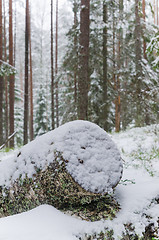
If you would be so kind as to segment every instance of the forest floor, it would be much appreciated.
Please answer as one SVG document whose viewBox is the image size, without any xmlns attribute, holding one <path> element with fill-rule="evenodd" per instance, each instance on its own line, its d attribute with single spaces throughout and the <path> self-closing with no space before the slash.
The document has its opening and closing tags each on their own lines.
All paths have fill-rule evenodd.
<svg viewBox="0 0 159 240">
<path fill-rule="evenodd" d="M 125 230 L 124 225 L 131 223 L 136 234 L 142 237 L 145 227 L 152 223 L 153 227 L 156 228 L 156 235 L 155 239 L 159 238 L 159 233 L 157 233 L 159 212 L 159 142 L 159 125 L 151 125 L 151 126 L 140 128 L 133 128 L 123 132 L 110 134 L 113 140 L 117 145 L 122 155 L 124 167 L 123 176 L 119 184 L 114 191 L 114 196 L 120 205 L 121 209 L 113 220 L 104 220 L 93 222 L 84 221 L 71 216 L 66 215 L 53 207 L 48 205 L 43 205 L 32 210 L 24 213 L 0 219 L 0 240 L 73 240 L 82 239 L 86 236 L 98 234 L 102 231 L 110 230 L 112 229 L 114 233 L 113 237 L 119 240 Z M 0 151 L 0 162 L 6 161 L 14 152 L 5 153 L 4 151 Z"/>
</svg>

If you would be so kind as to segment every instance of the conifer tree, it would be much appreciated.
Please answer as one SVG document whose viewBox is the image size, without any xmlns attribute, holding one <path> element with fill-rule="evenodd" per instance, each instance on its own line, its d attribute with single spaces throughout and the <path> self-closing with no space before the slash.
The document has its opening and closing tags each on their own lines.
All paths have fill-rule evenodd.
<svg viewBox="0 0 159 240">
<path fill-rule="evenodd" d="M 141 94 L 142 82 L 142 78 L 143 78 L 141 60 L 142 60 L 141 51 L 141 28 L 139 10 L 139 0 L 135 0 L 135 60 L 136 74 L 135 78 L 136 94 L 136 117 L 135 115 L 136 126 L 140 126 L 141 124 L 141 115 L 142 109 L 141 102 L 142 98 Z"/>
<path fill-rule="evenodd" d="M 55 52 L 55 72 L 56 80 L 55 84 L 56 94 L 55 92 L 56 96 L 56 124 L 57 128 L 59 125 L 59 86 L 57 74 L 58 74 L 58 0 L 56 0 L 56 44 L 55 49 L 56 47 Z"/>
<path fill-rule="evenodd" d="M 79 92 L 78 97 L 78 118 L 84 120 L 88 119 L 88 97 L 89 77 L 89 39 L 90 27 L 89 29 L 90 23 L 90 1 L 81 0 L 80 22 L 80 37 L 79 41 L 80 43 L 79 60 L 79 64 L 78 87 Z"/>
<path fill-rule="evenodd" d="M 103 96 L 102 102 L 103 101 L 101 117 L 101 121 L 103 121 L 103 127 L 107 132 L 108 128 L 108 42 L 108 35 L 107 28 L 106 24 L 108 23 L 108 13 L 107 4 L 105 0 L 103 0 L 103 23 L 106 25 L 103 28 L 103 82 L 102 86 Z"/>
<path fill-rule="evenodd" d="M 29 96 L 30 94 L 30 107 L 29 122 L 30 136 L 30 140 L 33 140 L 34 136 L 33 120 L 33 80 L 32 65 L 32 48 L 31 33 L 31 8 L 30 6 L 29 17 L 29 63 L 30 71 L 29 80 L 30 92 Z"/>
<path fill-rule="evenodd" d="M 36 105 L 37 107 L 35 121 L 35 136 L 39 136 L 47 132 L 48 130 L 47 120 L 46 113 L 46 95 L 44 89 L 45 88 L 41 85 L 40 84 L 40 89 L 38 95 L 37 101 L 37 105 Z"/>
<path fill-rule="evenodd" d="M 4 144 L 3 143 L 3 92 L 4 80 L 2 75 L 0 75 L 0 145 Z M 2 61 L 1 63 L 2 59 L 3 52 L 2 39 L 2 31 L 3 33 L 2 26 L 2 0 L 0 0 L 0 68 L 2 63 Z"/>
<path fill-rule="evenodd" d="M 53 47 L 53 0 L 51 0 L 51 113 L 52 129 L 56 128 L 55 127 L 54 116 L 55 115 L 54 112 L 54 62 Z"/>
<path fill-rule="evenodd" d="M 29 0 L 26 0 L 26 4 L 25 27 L 25 85 L 24 102 L 24 144 L 27 144 L 28 142 L 28 123 L 29 105 L 29 95 L 28 97 L 29 91 L 29 78 L 28 74 L 29 74 L 28 70 L 29 64 Z"/>
<path fill-rule="evenodd" d="M 9 118 L 10 134 L 11 136 L 14 132 L 14 75 L 10 75 L 9 84 Z M 9 0 L 9 63 L 12 67 L 13 65 L 13 25 L 12 8 L 12 0 Z M 10 141 L 10 147 L 13 148 L 14 146 L 14 136 Z"/>
</svg>

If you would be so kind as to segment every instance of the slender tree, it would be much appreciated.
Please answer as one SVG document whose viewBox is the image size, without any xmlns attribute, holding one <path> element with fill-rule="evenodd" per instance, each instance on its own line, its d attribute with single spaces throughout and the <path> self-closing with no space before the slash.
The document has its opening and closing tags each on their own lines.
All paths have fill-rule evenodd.
<svg viewBox="0 0 159 240">
<path fill-rule="evenodd" d="M 3 84 L 4 86 L 3 80 L 4 82 L 3 76 L 0 76 L 0 145 L 4 144 L 3 143 Z M 0 67 L 2 63 L 2 61 L 1 63 L 2 59 L 3 52 L 2 39 L 2 31 L 3 33 L 2 28 L 2 0 L 0 0 Z"/>
<path fill-rule="evenodd" d="M 10 130 L 10 134 L 11 136 L 14 132 L 14 75 L 11 75 L 9 81 L 9 118 Z M 13 58 L 13 25 L 12 8 L 12 0 L 9 0 L 9 64 L 13 66 L 14 65 Z M 10 147 L 14 148 L 14 136 L 10 141 Z"/>
<path fill-rule="evenodd" d="M 74 51 L 76 55 L 76 59 L 78 59 L 78 49 L 77 45 L 78 43 L 77 32 L 78 20 L 77 16 L 78 8 L 77 0 L 74 0 L 73 13 L 74 11 L 74 31 L 75 29 L 74 38 Z M 74 70 L 74 101 L 76 107 L 77 101 L 77 75 L 78 67 L 78 63 L 76 60 Z"/>
<path fill-rule="evenodd" d="M 141 124 L 141 119 L 142 107 L 141 102 L 142 98 L 141 94 L 142 80 L 142 71 L 141 58 L 142 60 L 141 53 L 141 28 L 139 12 L 139 0 L 135 0 L 135 58 L 136 74 L 135 78 L 136 94 L 135 98 L 136 102 L 136 117 L 135 115 L 136 126 L 140 126 Z"/>
<path fill-rule="evenodd" d="M 28 140 L 28 122 L 29 104 L 28 94 L 29 88 L 28 89 L 29 84 L 28 72 L 29 60 L 29 0 L 26 0 L 26 4 L 25 27 L 25 78 L 24 101 L 24 144 L 27 144 Z"/>
<path fill-rule="evenodd" d="M 105 25 L 109 22 L 108 21 L 107 4 L 105 0 L 103 0 L 103 20 L 104 24 L 103 33 L 103 87 L 103 100 L 102 98 L 103 103 L 101 117 L 102 123 L 103 121 L 103 126 L 106 131 L 108 130 L 108 62 L 108 48 L 107 44 L 108 40 L 107 26 Z"/>
<path fill-rule="evenodd" d="M 34 136 L 33 121 L 33 79 L 32 75 L 33 77 L 32 70 L 32 46 L 31 42 L 32 44 L 31 37 L 31 7 L 29 7 L 29 34 L 29 61 L 30 71 L 29 80 L 30 92 L 29 96 L 30 94 L 30 107 L 29 122 L 30 136 L 30 140 L 33 140 Z"/>
<path fill-rule="evenodd" d="M 8 139 L 9 126 L 8 119 L 9 114 L 8 113 L 8 80 L 7 76 L 4 76 L 5 88 L 5 138 Z M 3 28 L 4 32 L 4 61 L 7 62 L 7 46 L 6 41 L 7 43 L 6 36 L 6 16 L 5 12 L 6 14 L 5 5 L 5 1 L 3 1 L 3 8 L 4 18 L 3 22 L 4 24 Z M 8 146 L 8 145 L 9 144 L 5 145 Z"/>
<path fill-rule="evenodd" d="M 17 11 L 16 7 L 17 9 L 16 4 L 16 0 L 14 2 L 14 32 L 13 30 L 14 34 L 14 37 L 13 44 L 14 42 L 13 46 L 14 44 L 13 49 L 14 47 L 13 52 L 13 64 L 15 67 L 16 59 L 16 31 L 17 25 L 16 27 L 17 21 Z"/>
<path fill-rule="evenodd" d="M 142 0 L 142 8 L 143 14 L 144 24 L 146 20 L 145 7 L 145 0 Z M 146 52 L 146 42 L 144 38 L 143 41 L 143 48 L 144 58 L 147 59 Z M 145 30 L 145 25 L 144 28 Z M 143 35 L 143 37 L 144 37 L 144 36 Z"/>
<path fill-rule="evenodd" d="M 155 0 L 154 1 L 154 25 L 156 22 L 156 5 Z"/>
<path fill-rule="evenodd" d="M 157 1 L 156 3 L 157 7 L 156 5 L 157 18 L 157 25 L 159 25 L 158 10 L 158 0 Z"/>
<path fill-rule="evenodd" d="M 116 83 L 116 92 L 115 109 L 115 126 L 116 132 L 118 132 L 120 131 L 121 107 L 121 95 L 120 91 L 121 85 L 121 68 L 123 67 L 122 62 L 122 57 L 123 59 L 122 53 L 122 49 L 123 49 L 122 45 L 123 39 L 123 31 L 122 27 L 123 13 L 123 0 L 119 0 L 119 18 L 120 26 L 118 32 L 117 56 L 117 69 L 118 71 Z"/>
<path fill-rule="evenodd" d="M 55 57 L 55 69 L 56 81 L 55 85 L 56 91 L 56 125 L 58 128 L 59 124 L 59 103 L 58 90 L 59 92 L 58 87 L 59 87 L 58 84 L 57 74 L 58 72 L 58 0 L 56 0 L 56 42 Z"/>
<path fill-rule="evenodd" d="M 79 62 L 79 69 L 78 74 L 79 72 L 78 81 L 78 88 L 79 92 L 78 97 L 78 118 L 84 120 L 88 119 L 88 97 L 89 77 L 89 36 L 90 16 L 90 0 L 84 1 L 86 0 L 81 0 L 80 22 L 80 43 Z"/>
<path fill-rule="evenodd" d="M 56 128 L 55 127 L 54 116 L 55 118 L 54 114 L 55 116 L 54 109 L 54 62 L 53 47 L 53 0 L 51 0 L 51 107 L 52 123 L 52 129 Z"/>
</svg>

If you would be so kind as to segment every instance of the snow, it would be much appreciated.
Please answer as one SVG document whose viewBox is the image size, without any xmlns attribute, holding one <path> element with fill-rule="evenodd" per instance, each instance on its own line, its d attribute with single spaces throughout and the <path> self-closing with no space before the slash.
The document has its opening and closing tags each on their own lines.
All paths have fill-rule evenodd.
<svg viewBox="0 0 159 240">
<path fill-rule="evenodd" d="M 87 121 L 79 120 L 67 123 L 52 131 L 40 137 L 23 147 L 18 155 L 13 158 L 8 159 L 7 164 L 4 161 L 0 163 L 0 172 L 2 173 L 0 177 L 0 185 L 9 185 L 21 175 L 25 177 L 26 173 L 30 178 L 36 172 L 35 167 L 45 169 L 55 158 L 56 153 L 60 152 L 66 162 L 66 167 L 68 171 L 74 179 L 77 182 L 87 191 L 102 193 L 105 192 L 110 192 L 118 183 L 121 177 L 123 167 L 120 153 L 114 143 L 105 131 L 96 125 Z M 8 163 L 11 166 L 8 170 Z"/>
<path fill-rule="evenodd" d="M 118 240 L 124 231 L 124 224 L 128 223 L 132 223 L 135 228 L 136 233 L 142 237 L 142 233 L 147 225 L 152 222 L 154 226 L 158 227 L 157 223 L 159 215 L 159 205 L 154 200 L 159 194 L 159 183 L 158 185 L 159 177 L 159 124 L 142 128 L 135 128 L 116 134 L 117 133 L 112 134 L 112 138 L 116 143 L 121 153 L 124 160 L 124 168 L 122 180 L 115 189 L 114 194 L 121 206 L 121 209 L 114 220 L 104 220 L 93 222 L 86 222 L 67 215 L 55 209 L 53 206 L 43 205 L 28 212 L 9 217 L 3 218 L 0 219 L 0 239 L 5 240 L 52 240 L 58 239 L 63 240 L 76 240 L 80 237 L 84 238 L 85 235 L 99 233 L 105 229 L 113 229 L 115 239 Z M 4 159 L 9 164 L 9 157 L 0 155 L 3 163 Z M 149 166 L 151 171 L 147 167 Z"/>
</svg>

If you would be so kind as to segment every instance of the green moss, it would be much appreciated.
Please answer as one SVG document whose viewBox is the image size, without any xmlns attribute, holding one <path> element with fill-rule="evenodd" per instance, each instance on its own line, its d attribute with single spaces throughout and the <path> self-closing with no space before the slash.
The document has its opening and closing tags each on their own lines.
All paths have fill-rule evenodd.
<svg viewBox="0 0 159 240">
<path fill-rule="evenodd" d="M 18 213 L 29 210 L 33 208 L 42 204 L 48 204 L 52 205 L 58 209 L 63 211 L 68 212 L 72 215 L 76 215 L 84 219 L 94 221 L 103 218 L 105 219 L 114 217 L 119 208 L 118 204 L 114 201 L 113 197 L 107 194 L 103 195 L 88 192 L 79 186 L 67 171 L 65 167 L 65 164 L 62 158 L 60 158 L 61 164 L 57 161 L 51 164 L 44 170 L 39 170 L 34 174 L 34 178 L 28 178 L 27 174 L 23 180 L 21 176 L 14 183 L 11 188 L 6 188 L 0 189 L 0 216 L 6 216 Z"/>
</svg>

